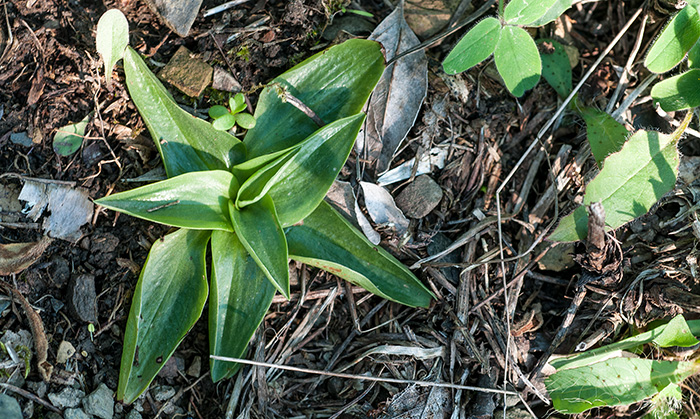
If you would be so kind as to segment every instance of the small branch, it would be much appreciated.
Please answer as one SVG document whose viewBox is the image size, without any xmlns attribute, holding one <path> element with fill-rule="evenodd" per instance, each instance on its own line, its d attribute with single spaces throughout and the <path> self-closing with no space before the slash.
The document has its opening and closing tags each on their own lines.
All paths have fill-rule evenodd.
<svg viewBox="0 0 700 419">
<path fill-rule="evenodd" d="M 299 99 L 290 93 L 287 88 L 277 83 L 270 84 L 277 89 L 277 93 L 281 100 L 290 104 L 302 112 L 310 118 L 314 123 L 320 127 L 322 127 L 327 124 L 310 108 Z"/>
</svg>

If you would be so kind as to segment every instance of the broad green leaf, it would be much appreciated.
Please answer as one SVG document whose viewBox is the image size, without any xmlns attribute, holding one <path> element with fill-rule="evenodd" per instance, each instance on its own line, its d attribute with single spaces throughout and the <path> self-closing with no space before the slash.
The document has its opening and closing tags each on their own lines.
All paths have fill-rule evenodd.
<svg viewBox="0 0 700 419">
<path fill-rule="evenodd" d="M 644 63 L 649 70 L 655 73 L 663 73 L 668 71 L 680 63 L 687 53 L 700 38 L 700 14 L 695 7 L 685 7 L 672 18 L 651 47 Z"/>
<path fill-rule="evenodd" d="M 236 121 L 235 116 L 230 113 L 227 113 L 216 119 L 212 122 L 212 126 L 216 129 L 220 131 L 226 131 L 230 129 L 235 125 Z"/>
<path fill-rule="evenodd" d="M 170 177 L 189 172 L 220 169 L 226 170 L 244 159 L 245 149 L 240 141 L 226 132 L 217 130 L 209 123 L 191 115 L 179 107 L 159 80 L 151 72 L 135 50 L 127 46 L 124 58 L 124 65 L 128 90 L 133 100 L 149 130 L 163 161 L 168 176 Z"/>
<path fill-rule="evenodd" d="M 357 115 L 341 119 L 325 126 L 305 140 L 288 164 L 280 169 L 275 181 L 269 189 L 269 193 L 275 204 L 281 226 L 286 227 L 298 222 L 310 214 L 321 202 L 342 168 L 349 155 L 355 140 L 364 120 L 364 114 Z"/>
<path fill-rule="evenodd" d="M 537 47 L 534 41 L 523 28 L 512 26 L 503 27 L 494 53 L 495 64 L 509 91 L 516 97 L 521 97 L 528 90 L 534 87 L 540 79 L 541 69 L 541 61 Z"/>
<path fill-rule="evenodd" d="M 656 84 L 652 87 L 651 94 L 655 101 L 658 102 L 662 109 L 667 112 L 691 108 L 700 106 L 700 69 L 692 69 L 686 72 L 664 80 Z"/>
<path fill-rule="evenodd" d="M 117 399 L 129 404 L 136 400 L 140 394 L 144 392 L 153 379 L 173 353 L 186 334 L 201 315 L 207 296 L 208 289 L 205 268 L 205 253 L 211 232 L 181 229 L 158 240 L 152 246 L 135 289 L 125 333 L 117 395 Z"/>
<path fill-rule="evenodd" d="M 235 96 L 229 99 L 229 104 L 232 115 L 238 113 L 242 111 L 246 108 L 245 96 L 241 93 L 237 93 Z"/>
<path fill-rule="evenodd" d="M 542 64 L 542 77 L 548 82 L 561 98 L 566 98 L 570 93 L 572 89 L 572 74 L 570 62 L 567 54 L 563 46 L 555 40 L 551 39 L 541 39 L 536 42 L 539 47 Z"/>
<path fill-rule="evenodd" d="M 675 346 L 674 344 L 690 342 L 690 336 L 700 335 L 700 320 L 693 320 L 686 322 L 682 315 L 678 315 L 668 323 L 659 326 L 651 330 L 602 347 L 571 355 L 557 358 L 549 360 L 549 364 L 558 370 L 582 367 L 580 366 L 591 365 L 609 358 L 613 355 L 618 355 L 623 351 L 628 351 L 640 347 L 645 344 L 654 343 L 663 347 L 668 344 Z M 671 327 L 670 331 L 666 333 L 666 327 Z"/>
<path fill-rule="evenodd" d="M 232 202 L 228 203 L 234 228 L 242 244 L 274 286 L 288 299 L 290 294 L 287 241 L 281 226 L 280 226 L 272 199 L 268 195 L 264 197 L 255 203 L 241 209 L 236 208 Z"/>
<path fill-rule="evenodd" d="M 606 230 L 613 230 L 646 213 L 658 200 L 675 186 L 679 161 L 679 155 L 676 145 L 681 133 L 668 135 L 652 131 L 640 130 L 631 137 L 619 152 L 611 155 L 605 160 L 602 170 L 587 186 L 584 198 L 584 205 L 589 205 L 594 202 L 601 202 L 605 211 Z M 573 241 L 585 239 L 587 232 L 587 216 L 585 210 L 577 210 L 562 219 L 559 225 L 547 240 L 553 241 Z"/>
<path fill-rule="evenodd" d="M 288 154 L 293 150 L 298 149 L 298 145 L 293 147 L 257 157 L 247 160 L 233 167 L 232 171 L 236 177 L 244 183 L 254 174 L 268 165 L 273 161 L 283 156 Z"/>
<path fill-rule="evenodd" d="M 527 25 L 533 27 L 542 26 L 553 21 L 558 18 L 568 9 L 574 4 L 574 0 L 556 0 L 552 6 L 539 18 L 532 22 Z"/>
<path fill-rule="evenodd" d="M 248 131 L 244 140 L 250 157 L 257 157 L 291 147 L 302 141 L 318 129 L 317 125 L 306 115 L 292 105 L 283 101 L 278 94 L 278 86 L 284 87 L 294 96 L 315 112 L 326 123 L 359 113 L 382 74 L 385 66 L 380 44 L 375 41 L 352 39 L 313 56 L 294 67 L 272 81 L 271 85 L 264 89 L 259 99 L 254 115 L 257 122 L 255 127 Z"/>
<path fill-rule="evenodd" d="M 236 113 L 235 118 L 236 122 L 240 127 L 248 130 L 254 128 L 256 124 L 256 120 L 251 114 L 247 113 Z"/>
<path fill-rule="evenodd" d="M 687 57 L 688 63 L 689 68 L 693 69 L 696 68 L 700 68 L 700 40 L 689 50 Z"/>
<path fill-rule="evenodd" d="M 209 304 L 209 346 L 211 355 L 239 358 L 244 356 L 249 341 L 264 318 L 275 294 L 275 288 L 245 249 L 236 234 L 222 231 L 213 231 L 211 241 L 212 254 L 211 281 Z M 215 382 L 233 375 L 238 369 L 240 364 L 211 359 L 210 364 L 211 379 Z"/>
<path fill-rule="evenodd" d="M 113 68 L 117 61 L 121 59 L 128 44 L 129 39 L 128 30 L 128 23 L 126 18 L 120 10 L 116 9 L 110 9 L 102 15 L 97 24 L 96 43 L 97 52 L 102 56 L 105 68 L 105 77 L 108 88 L 111 85 Z"/>
<path fill-rule="evenodd" d="M 334 122 L 323 127 L 310 136 L 289 154 L 282 156 L 250 177 L 241 187 L 236 203 L 238 207 L 243 207 L 256 201 L 269 192 L 274 202 L 281 225 L 285 227 L 296 223 L 312 212 L 321 201 L 337 176 L 349 154 L 364 119 L 364 114 L 358 114 Z"/>
<path fill-rule="evenodd" d="M 84 119 L 77 123 L 72 124 L 59 128 L 54 136 L 53 143 L 53 150 L 58 154 L 62 156 L 69 156 L 75 153 L 79 149 L 82 144 L 86 128 L 92 116 L 92 111 Z"/>
<path fill-rule="evenodd" d="M 621 150 L 627 139 L 628 132 L 624 126 L 605 112 L 594 108 L 582 106 L 578 105 L 577 110 L 586 123 L 586 132 L 592 153 L 599 167 L 602 167 L 604 160 L 610 155 Z"/>
<path fill-rule="evenodd" d="M 670 384 L 678 383 L 700 370 L 700 364 L 693 362 L 663 361 L 624 357 L 616 357 L 586 366 L 558 371 L 546 379 L 545 383 L 555 409 L 562 413 L 571 414 L 581 413 L 594 407 L 628 405 L 653 396 Z"/>
<path fill-rule="evenodd" d="M 321 202 L 314 212 L 304 219 L 303 222 L 286 229 L 290 258 L 323 269 L 388 300 L 414 307 L 428 307 L 433 295 L 406 267 L 382 248 L 371 244 L 364 235 L 353 227 L 325 202 Z"/>
<path fill-rule="evenodd" d="M 495 17 L 488 17 L 480 22 L 467 32 L 467 34 L 458 42 L 445 59 L 443 63 L 443 70 L 449 74 L 455 74 L 463 72 L 485 60 L 494 52 L 498 41 L 501 29 L 501 23 Z"/>
<path fill-rule="evenodd" d="M 507 23 L 511 25 L 516 25 L 527 26 L 547 15 L 549 10 L 556 6 L 557 0 L 511 0 L 506 6 L 504 10 L 504 18 Z"/>
<path fill-rule="evenodd" d="M 220 170 L 186 173 L 172 178 L 102 198 L 95 201 L 98 205 L 143 219 L 173 226 L 199 230 L 216 230 L 233 231 L 229 216 L 228 204 L 232 193 L 234 197 L 238 190 L 238 182 L 230 172 Z"/>
<path fill-rule="evenodd" d="M 676 315 L 666 326 L 662 331 L 661 334 L 653 339 L 654 343 L 661 347 L 670 347 L 672 346 L 687 347 L 693 346 L 699 343 L 699 342 L 691 332 L 690 327 L 682 315 Z"/>
<path fill-rule="evenodd" d="M 227 114 L 229 114 L 229 110 L 225 107 L 220 105 L 215 105 L 211 107 L 210 108 L 208 112 L 209 116 L 213 119 L 217 119 Z"/>
</svg>

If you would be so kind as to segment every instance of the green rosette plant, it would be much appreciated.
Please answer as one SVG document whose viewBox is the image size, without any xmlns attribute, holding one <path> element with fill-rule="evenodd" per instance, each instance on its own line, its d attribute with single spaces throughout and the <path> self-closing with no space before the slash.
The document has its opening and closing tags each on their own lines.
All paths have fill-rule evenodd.
<svg viewBox="0 0 700 419">
<path fill-rule="evenodd" d="M 147 387 L 203 312 L 208 299 L 210 354 L 236 358 L 244 356 L 251 337 L 263 319 L 277 290 L 288 299 L 290 294 L 288 258 L 326 270 L 387 299 L 412 307 L 427 307 L 434 295 L 402 264 L 382 248 L 373 245 L 322 199 L 347 159 L 365 117 L 361 110 L 386 66 L 380 43 L 366 40 L 350 40 L 315 55 L 276 78 L 260 95 L 254 117 L 257 122 L 247 133 L 243 142 L 182 110 L 132 47 L 108 54 L 123 57 L 126 84 L 131 97 L 144 120 L 161 155 L 168 179 L 96 200 L 99 205 L 140 218 L 180 228 L 155 242 L 142 269 L 134 294 L 125 333 L 117 398 L 131 404 Z M 210 359 L 211 377 L 215 382 L 234 375 L 240 364 Z M 291 96 L 310 109 L 326 124 L 319 127 L 306 113 L 284 100 Z M 208 250 L 212 258 L 208 276 L 206 262 Z M 111 33 L 128 33 L 128 29 L 115 31 L 111 21 Z"/>
</svg>

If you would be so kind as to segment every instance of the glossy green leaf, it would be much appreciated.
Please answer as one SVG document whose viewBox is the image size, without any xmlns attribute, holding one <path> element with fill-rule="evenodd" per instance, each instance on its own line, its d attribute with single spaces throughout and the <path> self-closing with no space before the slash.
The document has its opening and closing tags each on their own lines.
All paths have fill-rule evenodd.
<svg viewBox="0 0 700 419">
<path fill-rule="evenodd" d="M 692 69 L 686 72 L 664 80 L 656 84 L 652 87 L 651 94 L 654 99 L 661 107 L 666 112 L 691 108 L 700 106 L 700 69 Z"/>
<path fill-rule="evenodd" d="M 133 49 L 128 46 L 124 56 L 124 64 L 127 85 L 130 95 L 149 130 L 163 161 L 167 175 L 171 177 L 188 172 L 219 169 L 226 170 L 243 160 L 245 152 L 241 142 L 226 132 L 216 130 L 211 124 L 189 114 L 178 106 L 162 84 Z"/>
<path fill-rule="evenodd" d="M 256 124 L 256 120 L 251 114 L 247 113 L 236 113 L 235 116 L 236 123 L 242 128 L 248 130 L 254 128 Z"/>
<path fill-rule="evenodd" d="M 539 81 L 542 68 L 542 64 L 537 47 L 534 41 L 524 29 L 514 26 L 507 26 L 502 29 L 494 54 L 495 64 L 509 91 L 516 97 L 521 97 L 528 90 L 534 87 Z"/>
<path fill-rule="evenodd" d="M 238 113 L 246 109 L 246 104 L 244 95 L 241 93 L 237 93 L 235 96 L 229 99 L 229 104 L 232 115 Z"/>
<path fill-rule="evenodd" d="M 230 200 L 231 193 L 236 194 L 238 190 L 238 183 L 233 175 L 229 172 L 220 170 L 187 173 L 172 178 L 102 198 L 95 201 L 99 205 L 143 219 L 173 226 L 199 230 L 218 230 L 233 231 L 229 216 L 228 204 Z"/>
<path fill-rule="evenodd" d="M 678 315 L 668 322 L 659 335 L 653 339 L 654 343 L 663 348 L 675 346 L 684 347 L 690 347 L 699 343 L 691 331 L 690 327 L 682 315 Z"/>
<path fill-rule="evenodd" d="M 72 124 L 59 128 L 54 136 L 53 143 L 53 150 L 58 154 L 62 156 L 69 156 L 73 154 L 81 147 L 85 133 L 86 128 L 92 116 L 92 111 L 84 119 L 77 123 Z"/>
<path fill-rule="evenodd" d="M 649 70 L 655 73 L 663 73 L 668 71 L 680 63 L 687 53 L 700 38 L 700 14 L 695 7 L 690 6 L 684 8 L 672 18 L 651 47 L 644 63 Z"/>
<path fill-rule="evenodd" d="M 572 89 L 572 74 L 570 62 L 567 54 L 562 44 L 552 39 L 541 39 L 536 42 L 539 47 L 542 64 L 542 77 L 548 82 L 561 98 L 566 98 L 570 93 Z"/>
<path fill-rule="evenodd" d="M 342 168 L 349 155 L 355 140 L 364 120 L 364 114 L 357 115 L 341 119 L 325 126 L 305 140 L 290 162 L 279 171 L 274 182 L 269 190 L 270 195 L 274 202 L 278 213 L 280 224 L 284 227 L 294 224 L 308 216 L 321 202 Z"/>
<path fill-rule="evenodd" d="M 211 355 L 239 358 L 244 356 L 250 339 L 264 318 L 275 294 L 275 288 L 248 253 L 234 232 L 214 231 L 211 239 L 212 257 L 211 282 L 209 304 L 209 346 Z M 211 379 L 215 382 L 233 375 L 238 369 L 240 364 L 211 359 L 210 364 Z"/>
<path fill-rule="evenodd" d="M 467 32 L 465 36 L 458 42 L 445 59 L 443 63 L 443 70 L 449 74 L 455 74 L 463 72 L 485 60 L 494 52 L 498 41 L 501 29 L 501 24 L 497 18 L 489 17 L 480 22 Z"/>
<path fill-rule="evenodd" d="M 235 116 L 230 113 L 226 113 L 212 122 L 212 126 L 217 130 L 222 131 L 226 131 L 230 129 L 235 125 L 236 121 Z"/>
<path fill-rule="evenodd" d="M 558 0 L 511 0 L 506 6 L 504 10 L 504 18 L 507 23 L 511 25 L 518 25 L 527 26 L 547 15 L 547 12 L 555 6 Z"/>
<path fill-rule="evenodd" d="M 236 177 L 244 183 L 254 174 L 267 166 L 273 161 L 278 159 L 282 156 L 289 154 L 293 150 L 298 149 L 298 144 L 297 146 L 282 150 L 272 153 L 249 159 L 233 167 L 232 171 Z"/>
<path fill-rule="evenodd" d="M 129 404 L 136 400 L 145 390 L 201 315 L 207 296 L 208 289 L 205 268 L 205 253 L 211 232 L 181 229 L 158 240 L 153 244 L 135 289 L 125 333 L 117 395 L 117 399 Z"/>
<path fill-rule="evenodd" d="M 211 107 L 210 106 L 208 113 L 209 116 L 213 119 L 217 119 L 227 114 L 229 114 L 229 110 L 225 107 L 220 105 L 215 105 Z"/>
<path fill-rule="evenodd" d="M 290 294 L 287 241 L 281 226 L 280 226 L 272 199 L 268 195 L 264 197 L 255 203 L 241 209 L 236 208 L 232 202 L 228 203 L 234 228 L 242 244 L 274 286 L 288 299 Z"/>
<path fill-rule="evenodd" d="M 110 9 L 101 16 L 97 24 L 96 39 L 96 47 L 97 51 L 102 57 L 105 68 L 105 78 L 108 87 L 111 86 L 113 69 L 117 61 L 121 59 L 128 44 L 129 40 L 127 19 L 121 11 L 117 9 Z"/>
<path fill-rule="evenodd" d="M 321 202 L 314 212 L 304 219 L 303 222 L 286 229 L 290 258 L 323 269 L 386 299 L 414 307 L 428 307 L 433 295 L 406 267 L 382 248 L 371 244 L 364 235 L 352 226 L 325 202 Z"/>
<path fill-rule="evenodd" d="M 700 40 L 689 50 L 687 57 L 688 63 L 689 68 L 694 69 L 700 68 Z"/>
<path fill-rule="evenodd" d="M 292 151 L 254 174 L 242 185 L 236 202 L 239 207 L 255 202 L 262 196 L 269 193 L 274 202 L 281 225 L 285 227 L 294 224 L 310 214 L 323 198 L 340 171 L 351 150 L 364 119 L 364 114 L 358 114 L 334 122 L 323 127 L 310 136 Z"/>
<path fill-rule="evenodd" d="M 700 364 L 693 362 L 663 361 L 626 357 L 616 357 L 586 366 L 558 371 L 546 379 L 545 383 L 555 409 L 562 413 L 571 414 L 581 413 L 594 407 L 628 405 L 653 396 L 670 384 L 678 383 L 700 370 Z"/>
<path fill-rule="evenodd" d="M 536 27 L 545 25 L 553 21 L 558 18 L 568 9 L 574 4 L 574 0 L 556 0 L 552 6 L 539 18 L 532 22 L 527 25 L 528 26 Z"/>
<path fill-rule="evenodd" d="M 264 89 L 259 99 L 255 112 L 256 126 L 248 132 L 244 140 L 250 157 L 257 157 L 291 147 L 302 141 L 318 129 L 317 125 L 306 115 L 292 105 L 283 101 L 278 94 L 276 86 L 284 87 L 294 96 L 315 112 L 326 123 L 359 113 L 382 74 L 385 66 L 380 44 L 375 41 L 352 39 L 317 54 L 297 65 L 272 81 L 271 85 Z"/>
<path fill-rule="evenodd" d="M 639 131 L 632 136 L 618 153 L 610 155 L 605 161 L 602 170 L 587 186 L 583 205 L 601 201 L 605 211 L 606 230 L 615 229 L 647 212 L 658 200 L 675 186 L 679 161 L 677 142 L 683 130 L 668 135 L 650 131 Z M 585 239 L 587 232 L 587 215 L 584 209 L 580 208 L 562 219 L 559 225 L 547 240 L 553 241 L 573 241 Z"/>
<path fill-rule="evenodd" d="M 628 132 L 624 126 L 605 112 L 591 107 L 577 106 L 577 110 L 586 123 L 586 132 L 592 153 L 599 167 L 601 167 L 605 159 L 610 155 L 621 150 L 627 139 Z"/>
</svg>

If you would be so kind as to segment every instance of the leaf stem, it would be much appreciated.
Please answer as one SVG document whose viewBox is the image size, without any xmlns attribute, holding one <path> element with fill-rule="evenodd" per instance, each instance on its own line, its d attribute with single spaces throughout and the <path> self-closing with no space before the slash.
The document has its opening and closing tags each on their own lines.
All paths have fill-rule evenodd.
<svg viewBox="0 0 700 419">
<path fill-rule="evenodd" d="M 498 5 L 498 11 L 499 17 L 503 18 L 502 17 L 504 12 L 504 0 L 499 0 Z"/>
</svg>

